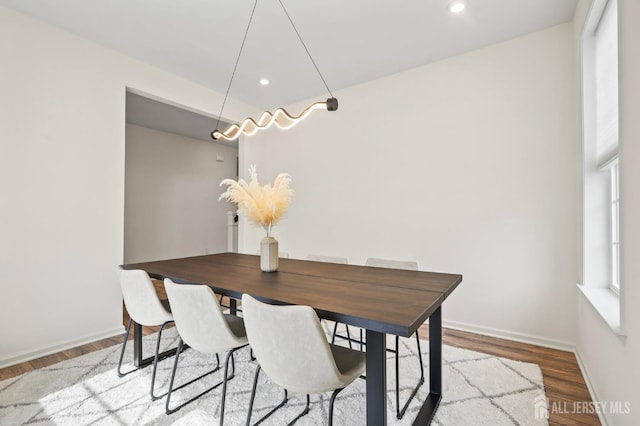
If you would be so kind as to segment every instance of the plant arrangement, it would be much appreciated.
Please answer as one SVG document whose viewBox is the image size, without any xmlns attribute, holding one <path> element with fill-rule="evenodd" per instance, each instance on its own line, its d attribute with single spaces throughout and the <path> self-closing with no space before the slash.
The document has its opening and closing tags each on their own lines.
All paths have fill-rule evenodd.
<svg viewBox="0 0 640 426">
<path fill-rule="evenodd" d="M 279 173 L 272 184 L 260 185 L 257 174 L 257 169 L 255 165 L 250 165 L 249 170 L 251 179 L 248 184 L 243 178 L 236 181 L 232 179 L 224 179 L 219 186 L 227 185 L 227 189 L 219 198 L 235 203 L 242 214 L 246 215 L 250 222 L 264 229 L 267 237 L 271 237 L 272 227 L 279 222 L 289 205 L 293 194 L 291 187 L 291 176 L 287 173 Z"/>
</svg>

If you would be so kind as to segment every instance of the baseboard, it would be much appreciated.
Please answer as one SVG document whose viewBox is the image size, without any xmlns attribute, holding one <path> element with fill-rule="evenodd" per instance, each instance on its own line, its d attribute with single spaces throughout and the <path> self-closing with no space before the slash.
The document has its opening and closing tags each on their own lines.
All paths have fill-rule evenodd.
<svg viewBox="0 0 640 426">
<path fill-rule="evenodd" d="M 469 332 L 487 336 L 505 339 L 523 343 L 535 345 L 564 351 L 575 352 L 575 344 L 572 343 L 524 333 L 520 333 L 476 325 L 455 321 L 443 321 L 443 327 L 461 331 Z"/>
<path fill-rule="evenodd" d="M 78 338 L 67 340 L 54 345 L 46 346 L 32 350 L 10 355 L 6 357 L 0 358 L 0 369 L 31 360 L 69 349 L 85 344 L 95 342 L 95 341 L 123 334 L 124 332 L 124 326 L 120 326 L 114 328 L 91 334 Z"/>
<path fill-rule="evenodd" d="M 581 356 L 579 350 L 576 349 L 575 353 L 578 365 L 584 379 L 590 395 L 592 401 L 600 401 L 598 397 L 585 365 Z M 603 426 L 608 426 L 608 423 L 604 413 L 599 410 L 597 412 L 600 421 Z"/>
</svg>

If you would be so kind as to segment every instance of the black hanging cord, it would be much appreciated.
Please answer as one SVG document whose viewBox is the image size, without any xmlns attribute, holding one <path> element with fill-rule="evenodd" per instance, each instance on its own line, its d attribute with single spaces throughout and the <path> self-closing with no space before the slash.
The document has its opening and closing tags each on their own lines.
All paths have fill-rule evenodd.
<svg viewBox="0 0 640 426">
<path fill-rule="evenodd" d="M 228 96 L 235 74 L 247 37 L 254 14 L 257 4 L 258 0 L 255 0 L 251 14 L 247 25 L 241 46 L 237 57 L 231 77 L 226 92 L 220 112 L 217 121 L 215 129 L 218 130 L 218 128 L 223 110 L 225 106 Z"/>
<path fill-rule="evenodd" d="M 319 69 L 311 55 L 309 51 L 297 29 L 281 0 L 278 1 L 287 17 L 298 37 L 300 41 L 307 53 L 317 72 L 324 84 L 331 97 L 334 98 L 334 97 Z"/>
</svg>

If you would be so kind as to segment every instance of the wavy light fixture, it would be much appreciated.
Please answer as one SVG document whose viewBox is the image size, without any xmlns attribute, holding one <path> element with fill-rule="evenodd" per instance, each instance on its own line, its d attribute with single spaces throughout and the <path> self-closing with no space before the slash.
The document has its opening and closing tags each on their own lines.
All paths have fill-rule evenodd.
<svg viewBox="0 0 640 426">
<path fill-rule="evenodd" d="M 283 108 L 277 108 L 273 113 L 266 110 L 256 122 L 252 117 L 248 117 L 239 124 L 233 124 L 223 131 L 218 129 L 220 121 L 243 49 L 251 24 L 257 4 L 258 0 L 255 0 L 240 49 L 235 64 L 215 128 L 211 133 L 211 137 L 215 140 L 222 140 L 231 141 L 236 139 L 242 134 L 249 136 L 253 135 L 259 131 L 269 128 L 274 124 L 281 129 L 288 129 L 294 126 L 304 119 L 314 111 L 320 109 L 325 109 L 328 111 L 336 111 L 338 108 L 338 101 L 331 92 L 310 53 L 281 0 L 278 1 L 300 41 L 331 97 L 324 101 L 314 102 L 305 109 L 297 116 L 292 115 Z"/>
</svg>

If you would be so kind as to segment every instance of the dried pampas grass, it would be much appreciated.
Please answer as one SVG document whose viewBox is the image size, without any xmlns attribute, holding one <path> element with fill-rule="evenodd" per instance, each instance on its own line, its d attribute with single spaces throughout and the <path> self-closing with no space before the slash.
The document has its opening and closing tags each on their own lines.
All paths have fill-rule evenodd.
<svg viewBox="0 0 640 426">
<path fill-rule="evenodd" d="M 291 178 L 289 174 L 285 173 L 280 173 L 276 178 L 272 186 L 269 184 L 262 186 L 259 183 L 257 176 L 256 165 L 251 165 L 249 169 L 251 180 L 248 184 L 243 178 L 237 182 L 231 179 L 226 179 L 221 182 L 220 186 L 227 185 L 227 190 L 219 198 L 220 200 L 224 199 L 237 204 L 241 213 L 245 214 L 250 221 L 255 224 L 264 228 L 267 236 L 271 236 L 271 228 L 280 220 L 290 203 L 294 191 L 290 188 Z"/>
</svg>

